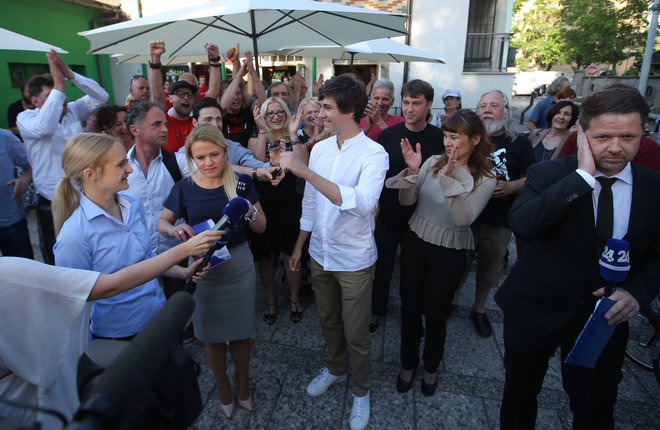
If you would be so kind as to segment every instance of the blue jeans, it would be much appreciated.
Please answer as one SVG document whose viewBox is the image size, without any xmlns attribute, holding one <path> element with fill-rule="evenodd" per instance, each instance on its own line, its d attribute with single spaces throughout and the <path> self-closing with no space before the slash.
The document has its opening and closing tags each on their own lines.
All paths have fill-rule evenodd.
<svg viewBox="0 0 660 430">
<path fill-rule="evenodd" d="M 24 218 L 16 223 L 9 226 L 0 228 L 0 250 L 3 256 L 9 256 L 22 257 L 30 259 L 34 259 L 33 251 L 27 226 L 27 220 Z"/>
</svg>

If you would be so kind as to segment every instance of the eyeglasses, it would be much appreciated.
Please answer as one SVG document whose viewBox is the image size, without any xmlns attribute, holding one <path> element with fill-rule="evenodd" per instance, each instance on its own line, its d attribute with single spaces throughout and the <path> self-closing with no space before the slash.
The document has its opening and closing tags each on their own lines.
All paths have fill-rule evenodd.
<svg viewBox="0 0 660 430">
<path fill-rule="evenodd" d="M 275 117 L 276 116 L 283 117 L 286 115 L 285 111 L 281 110 L 283 111 L 270 111 L 266 112 L 266 116 L 271 119 Z"/>
<path fill-rule="evenodd" d="M 185 98 L 192 99 L 194 96 L 194 94 L 190 92 L 181 91 L 177 91 L 174 93 L 177 97 L 181 98 Z"/>
</svg>

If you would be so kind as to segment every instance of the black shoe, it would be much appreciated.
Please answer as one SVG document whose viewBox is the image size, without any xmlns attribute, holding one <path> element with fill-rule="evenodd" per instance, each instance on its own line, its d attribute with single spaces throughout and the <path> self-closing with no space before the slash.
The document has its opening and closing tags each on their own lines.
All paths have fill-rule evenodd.
<svg viewBox="0 0 660 430">
<path fill-rule="evenodd" d="M 422 378 L 421 387 L 421 391 L 423 395 L 428 397 L 433 395 L 437 387 L 438 383 L 438 378 L 436 373 L 436 378 L 434 382 L 430 384 L 425 382 L 423 376 Z"/>
<path fill-rule="evenodd" d="M 369 322 L 369 332 L 370 334 L 374 334 L 377 330 L 379 326 L 381 317 L 378 315 L 372 315 Z"/>
<path fill-rule="evenodd" d="M 479 313 L 471 311 L 470 315 L 470 319 L 471 319 L 474 325 L 476 331 L 479 336 L 486 338 L 491 336 L 492 332 L 492 327 L 490 321 L 485 313 Z"/>
<path fill-rule="evenodd" d="M 396 386 L 396 390 L 400 393 L 405 393 L 409 391 L 412 387 L 414 379 L 415 374 L 415 370 L 412 371 L 411 377 L 409 381 L 405 381 L 401 378 L 400 373 L 397 376 Z"/>
</svg>

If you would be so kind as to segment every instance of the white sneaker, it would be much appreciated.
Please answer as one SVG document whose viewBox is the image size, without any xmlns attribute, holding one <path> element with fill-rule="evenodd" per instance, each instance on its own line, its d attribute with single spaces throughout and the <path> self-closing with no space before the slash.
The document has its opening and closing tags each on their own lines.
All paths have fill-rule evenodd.
<svg viewBox="0 0 660 430">
<path fill-rule="evenodd" d="M 341 382 L 346 380 L 346 374 L 341 375 L 337 376 L 330 373 L 328 368 L 322 368 L 320 372 L 308 385 L 306 390 L 308 395 L 312 397 L 317 397 L 326 392 L 329 387 L 333 384 L 337 382 Z"/>
<path fill-rule="evenodd" d="M 353 404 L 351 413 L 350 424 L 350 430 L 361 430 L 365 429 L 369 421 L 370 417 L 370 392 L 367 392 L 367 394 L 361 397 L 353 396 Z"/>
</svg>

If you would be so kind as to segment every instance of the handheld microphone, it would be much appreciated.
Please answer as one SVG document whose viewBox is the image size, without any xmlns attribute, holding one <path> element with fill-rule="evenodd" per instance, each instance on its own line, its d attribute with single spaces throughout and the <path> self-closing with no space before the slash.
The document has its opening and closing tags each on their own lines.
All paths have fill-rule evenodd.
<svg viewBox="0 0 660 430">
<path fill-rule="evenodd" d="M 614 291 L 618 283 L 623 282 L 630 270 L 629 249 L 629 241 L 610 238 L 607 242 L 606 246 L 599 260 L 599 269 L 601 277 L 605 280 L 605 296 L 609 297 Z"/>
<path fill-rule="evenodd" d="M 251 194 L 253 183 L 250 175 L 246 174 L 241 174 L 237 179 L 236 193 L 240 197 L 246 198 Z"/>
<path fill-rule="evenodd" d="M 212 231 L 223 230 L 227 228 L 228 226 L 238 224 L 247 213 L 249 210 L 249 204 L 243 197 L 236 197 L 228 202 L 223 211 L 223 216 L 210 230 Z M 207 265 L 216 249 L 215 246 L 205 253 L 201 263 L 198 267 L 196 273 L 202 270 Z"/>
</svg>

